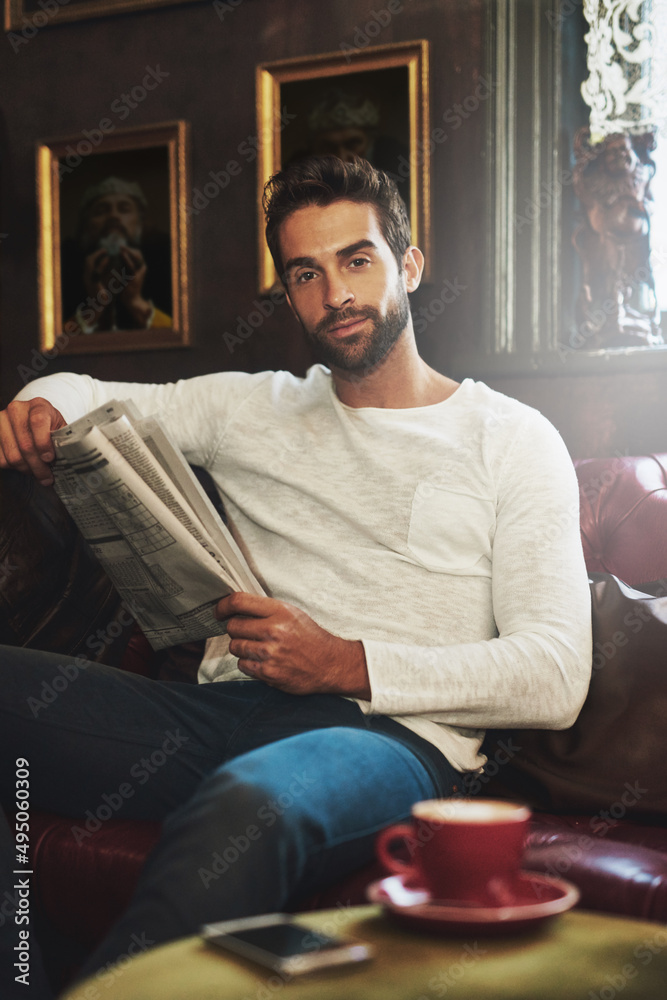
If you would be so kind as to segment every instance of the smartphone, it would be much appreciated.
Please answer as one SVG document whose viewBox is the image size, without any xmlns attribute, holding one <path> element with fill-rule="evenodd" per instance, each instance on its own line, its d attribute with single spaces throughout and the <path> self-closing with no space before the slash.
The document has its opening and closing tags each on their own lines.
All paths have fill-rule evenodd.
<svg viewBox="0 0 667 1000">
<path fill-rule="evenodd" d="M 290 914 L 274 913 L 205 925 L 200 930 L 201 936 L 207 943 L 236 953 L 272 970 L 292 976 L 338 965 L 369 960 L 373 955 L 371 945 L 351 939 L 328 936 L 311 927 L 306 927 L 294 921 Z"/>
</svg>

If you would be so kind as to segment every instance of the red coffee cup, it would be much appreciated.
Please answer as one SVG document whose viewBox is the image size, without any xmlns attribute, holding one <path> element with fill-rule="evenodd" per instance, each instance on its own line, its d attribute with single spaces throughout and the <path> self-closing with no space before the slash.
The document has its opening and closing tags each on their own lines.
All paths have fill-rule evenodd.
<svg viewBox="0 0 667 1000">
<path fill-rule="evenodd" d="M 442 799 L 422 801 L 412 807 L 412 823 L 395 825 L 381 832 L 376 843 L 378 858 L 390 872 L 403 875 L 406 884 L 427 889 L 433 900 L 488 907 L 511 905 L 515 897 L 531 810 L 525 805 L 489 799 Z M 407 847 L 412 860 L 407 861 L 393 853 L 392 847 L 402 842 Z"/>
</svg>

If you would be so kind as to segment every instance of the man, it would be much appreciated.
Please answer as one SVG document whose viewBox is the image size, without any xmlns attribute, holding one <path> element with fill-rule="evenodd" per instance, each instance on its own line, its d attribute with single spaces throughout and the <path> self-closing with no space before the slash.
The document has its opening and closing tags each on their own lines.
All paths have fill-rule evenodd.
<svg viewBox="0 0 667 1000">
<path fill-rule="evenodd" d="M 101 331 L 171 327 L 171 265 L 168 238 L 152 230 L 146 230 L 147 201 L 138 183 L 111 176 L 86 189 L 80 207 L 77 240 L 65 240 L 63 246 L 63 319 L 79 332 L 90 334 Z"/>
<path fill-rule="evenodd" d="M 327 88 L 318 98 L 307 117 L 308 133 L 307 150 L 291 151 L 289 147 L 289 130 L 284 137 L 286 163 L 310 155 L 334 155 L 347 162 L 353 161 L 358 157 L 362 157 L 395 180 L 400 194 L 408 208 L 410 202 L 409 148 L 396 137 L 387 134 L 382 122 L 380 105 L 369 97 L 337 86 Z M 395 110 L 394 117 L 401 118 L 400 111 Z M 285 93 L 289 102 L 290 86 Z M 300 86 L 292 84 L 291 89 Z M 405 115 L 407 129 L 407 109 Z"/>
<path fill-rule="evenodd" d="M 407 295 L 419 286 L 424 257 L 410 242 L 407 213 L 392 181 L 366 163 L 326 157 L 296 163 L 270 180 L 266 194 L 267 238 L 293 310 L 328 366 L 315 365 L 303 380 L 284 373 L 219 373 L 164 386 L 96 382 L 85 376 L 51 376 L 28 385 L 0 416 L 0 465 L 21 469 L 50 484 L 51 431 L 113 396 L 131 396 L 144 413 L 157 410 L 190 461 L 207 467 L 223 496 L 231 528 L 270 597 L 235 594 L 220 600 L 218 614 L 228 620 L 229 638 L 209 640 L 197 686 L 161 683 L 92 665 L 35 722 L 25 703 L 60 662 L 53 656 L 13 648 L 0 653 L 1 738 L 12 753 L 30 759 L 32 806 L 78 816 L 127 779 L 137 761 L 177 731 L 181 743 L 165 764 L 127 799 L 119 815 L 165 820 L 161 840 L 146 864 L 136 898 L 84 971 L 90 973 L 126 954 L 134 933 L 157 943 L 195 932 L 202 922 L 284 908 L 370 860 L 378 830 L 408 815 L 416 800 L 450 795 L 485 762 L 480 750 L 485 726 L 567 727 L 573 723 L 587 692 L 591 658 L 590 606 L 580 543 L 575 475 L 560 437 L 539 413 L 467 379 L 461 385 L 425 365 L 416 348 Z M 13 774 L 3 774 L 3 795 L 13 791 Z"/>
</svg>

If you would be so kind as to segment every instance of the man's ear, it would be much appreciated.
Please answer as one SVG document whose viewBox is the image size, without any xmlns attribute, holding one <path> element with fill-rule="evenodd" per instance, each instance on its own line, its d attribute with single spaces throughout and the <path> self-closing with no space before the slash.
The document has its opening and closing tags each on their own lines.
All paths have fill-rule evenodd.
<svg viewBox="0 0 667 1000">
<path fill-rule="evenodd" d="M 282 289 L 284 293 L 286 301 L 294 315 L 296 315 L 296 313 L 289 293 L 286 281 L 283 280 L 281 283 Z"/>
<path fill-rule="evenodd" d="M 410 246 L 404 254 L 402 270 L 406 280 L 406 286 L 408 293 L 415 291 L 419 286 L 423 272 L 425 260 L 423 254 L 419 248 L 415 246 Z"/>
</svg>

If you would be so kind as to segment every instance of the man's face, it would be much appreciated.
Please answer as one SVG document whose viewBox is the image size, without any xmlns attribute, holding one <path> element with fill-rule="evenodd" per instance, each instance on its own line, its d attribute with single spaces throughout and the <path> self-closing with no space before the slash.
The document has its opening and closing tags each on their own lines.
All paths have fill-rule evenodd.
<svg viewBox="0 0 667 1000">
<path fill-rule="evenodd" d="M 87 209 L 84 222 L 83 235 L 84 248 L 88 250 L 98 247 L 100 239 L 114 232 L 124 236 L 129 245 L 138 246 L 140 241 L 142 221 L 140 209 L 135 199 L 127 195 L 117 194 L 109 194 L 97 198 Z"/>
<path fill-rule="evenodd" d="M 397 262 L 381 231 L 373 205 L 341 200 L 326 207 L 308 206 L 297 210 L 284 221 L 280 230 L 279 240 L 290 303 L 305 332 L 316 346 L 320 358 L 328 367 L 350 372 L 359 372 L 372 369 L 387 355 L 407 328 L 410 314 L 404 273 L 398 269 Z"/>
</svg>

